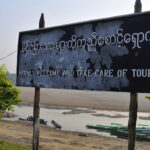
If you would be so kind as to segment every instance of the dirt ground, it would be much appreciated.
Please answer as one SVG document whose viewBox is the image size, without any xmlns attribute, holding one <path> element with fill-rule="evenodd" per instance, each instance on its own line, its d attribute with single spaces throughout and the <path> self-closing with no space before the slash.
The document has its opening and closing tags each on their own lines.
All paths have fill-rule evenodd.
<svg viewBox="0 0 150 150">
<path fill-rule="evenodd" d="M 127 144 L 128 144 L 127 140 L 122 140 L 114 138 L 105 137 L 93 134 L 84 133 L 78 132 L 62 131 L 52 128 L 44 126 L 40 126 L 40 147 L 45 148 L 49 148 L 52 150 L 127 150 Z M 20 121 L 13 122 L 7 121 L 1 121 L 0 124 L 0 140 L 5 140 L 9 142 L 22 144 L 25 145 L 31 145 L 32 143 L 32 125 L 30 122 Z M 136 150 L 149 150 L 150 148 L 150 143 L 148 142 L 136 142 Z"/>
</svg>

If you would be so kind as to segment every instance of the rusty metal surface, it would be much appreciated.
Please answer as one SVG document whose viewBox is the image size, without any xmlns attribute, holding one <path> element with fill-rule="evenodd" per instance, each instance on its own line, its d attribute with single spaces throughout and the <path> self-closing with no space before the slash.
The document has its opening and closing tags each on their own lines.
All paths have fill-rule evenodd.
<svg viewBox="0 0 150 150">
<path fill-rule="evenodd" d="M 149 92 L 150 90 L 149 86 L 150 80 L 150 64 L 149 60 L 150 56 L 150 26 L 149 28 L 150 20 L 150 12 L 133 15 L 113 18 L 110 19 L 98 20 L 88 22 L 56 27 L 24 32 L 21 32 L 19 36 L 18 53 L 17 82 L 17 86 L 41 87 L 50 88 L 79 89 L 95 90 L 114 91 L 128 91 Z"/>
</svg>

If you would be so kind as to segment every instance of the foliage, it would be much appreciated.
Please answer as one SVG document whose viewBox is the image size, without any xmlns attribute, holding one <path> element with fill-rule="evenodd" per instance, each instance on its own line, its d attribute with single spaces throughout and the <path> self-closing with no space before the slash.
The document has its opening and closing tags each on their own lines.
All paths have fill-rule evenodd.
<svg viewBox="0 0 150 150">
<path fill-rule="evenodd" d="M 9 143 L 4 141 L 0 141 L 0 150 L 31 150 L 32 148 L 30 146 L 24 146 L 19 144 L 12 144 L 12 143 Z M 42 149 L 40 148 L 40 150 L 46 150 L 46 149 Z M 49 150 L 47 149 L 47 150 Z"/>
<path fill-rule="evenodd" d="M 144 97 L 150 100 L 150 96 L 146 96 Z"/>
<path fill-rule="evenodd" d="M 20 97 L 19 99 L 20 90 L 16 88 L 10 80 L 7 80 L 7 76 L 8 74 L 7 69 L 5 65 L 1 65 L 0 68 L 0 111 L 1 113 L 6 111 L 7 110 L 13 110 L 13 106 L 12 105 L 20 104 L 18 103 L 21 102 Z"/>
</svg>

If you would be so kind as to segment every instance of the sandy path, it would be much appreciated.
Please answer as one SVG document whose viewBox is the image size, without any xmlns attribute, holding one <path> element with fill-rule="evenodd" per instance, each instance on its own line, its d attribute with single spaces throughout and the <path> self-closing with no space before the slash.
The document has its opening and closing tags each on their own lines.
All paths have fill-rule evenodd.
<svg viewBox="0 0 150 150">
<path fill-rule="evenodd" d="M 77 132 L 60 131 L 52 128 L 41 126 L 40 129 L 40 147 L 46 148 L 50 148 L 53 150 L 127 150 L 127 140 L 122 140 L 113 138 L 98 136 L 100 135 L 88 134 L 84 134 L 87 136 L 80 136 L 81 133 Z M 20 121 L 14 122 L 13 122 L 4 121 L 0 122 L 0 140 L 6 140 L 9 142 L 17 143 L 27 145 L 31 145 L 32 143 L 32 124 L 28 122 L 24 122 Z M 149 150 L 150 144 L 149 142 L 137 142 L 136 145 L 136 150 Z"/>
<path fill-rule="evenodd" d="M 90 108 L 99 109 L 103 110 L 128 111 L 129 107 L 129 103 L 130 95 L 129 93 L 121 92 L 109 92 L 89 91 L 85 91 L 69 90 L 47 89 L 41 89 L 41 104 L 52 106 L 58 106 L 81 107 Z M 22 92 L 21 94 L 21 98 L 23 101 L 23 103 L 33 103 L 34 95 L 34 88 L 32 88 L 18 87 L 20 88 Z M 139 111 L 142 112 L 150 112 L 150 101 L 144 98 L 144 97 L 149 94 L 138 94 L 139 100 Z"/>
</svg>

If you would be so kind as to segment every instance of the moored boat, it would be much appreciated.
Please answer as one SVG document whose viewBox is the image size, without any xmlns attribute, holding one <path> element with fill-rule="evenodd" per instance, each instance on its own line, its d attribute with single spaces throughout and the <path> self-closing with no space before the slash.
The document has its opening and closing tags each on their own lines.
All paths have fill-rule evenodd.
<svg viewBox="0 0 150 150">
<path fill-rule="evenodd" d="M 123 138 L 127 139 L 128 137 L 128 127 L 126 126 L 124 126 L 120 124 L 114 124 L 110 126 L 104 125 L 87 125 L 86 127 L 89 129 L 95 129 L 99 131 L 102 131 L 110 133 L 112 135 L 114 135 L 118 137 L 119 138 Z M 144 125 L 144 127 L 140 127 L 136 128 L 136 138 L 137 140 L 150 141 L 150 128 L 146 128 Z"/>
<path fill-rule="evenodd" d="M 58 123 L 53 120 L 51 122 L 56 128 L 61 129 L 62 127 L 62 126 L 58 124 Z"/>
</svg>

